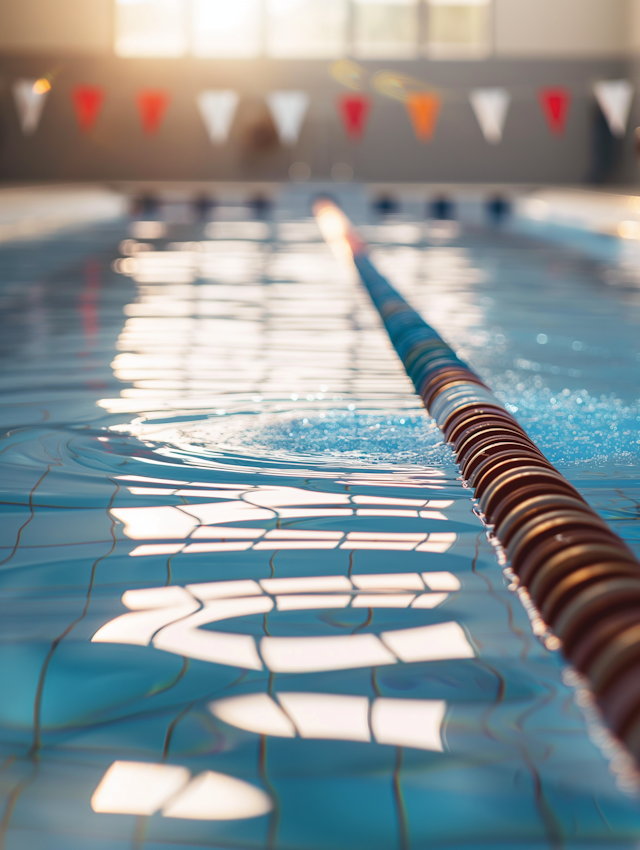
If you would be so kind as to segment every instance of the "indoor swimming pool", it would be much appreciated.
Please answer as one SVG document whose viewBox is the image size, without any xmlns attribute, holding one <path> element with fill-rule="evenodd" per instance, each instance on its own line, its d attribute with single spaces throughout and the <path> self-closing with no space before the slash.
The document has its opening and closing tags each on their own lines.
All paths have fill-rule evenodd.
<svg viewBox="0 0 640 850">
<path fill-rule="evenodd" d="M 471 850 L 502 847 L 506 850 L 630 850 L 640 845 L 640 784 L 631 758 L 601 725 L 588 692 L 515 591 L 440 431 L 423 406 L 357 273 L 331 251 L 311 213 L 312 193 L 289 188 L 265 211 L 233 201 L 217 204 L 204 224 L 163 210 L 151 220 L 124 219 L 0 246 L 2 441 L 0 446 L 2 650 L 0 849 L 12 850 L 180 850 L 204 846 L 224 850 Z M 371 261 L 489 386 L 551 461 L 640 555 L 640 267 L 632 251 L 583 251 L 504 225 L 425 220 L 423 207 L 407 202 L 394 215 L 376 215 L 356 187 L 339 198 L 371 248 Z"/>
</svg>

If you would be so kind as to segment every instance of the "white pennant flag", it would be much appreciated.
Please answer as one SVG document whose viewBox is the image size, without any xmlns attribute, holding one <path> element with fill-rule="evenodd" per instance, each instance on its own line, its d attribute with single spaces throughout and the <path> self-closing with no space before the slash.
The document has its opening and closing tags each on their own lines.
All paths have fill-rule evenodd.
<svg viewBox="0 0 640 850">
<path fill-rule="evenodd" d="M 594 86 L 594 94 L 611 130 L 612 134 L 621 138 L 625 136 L 634 92 L 633 86 L 627 79 L 614 80 L 597 82 Z"/>
<path fill-rule="evenodd" d="M 38 127 L 43 109 L 50 90 L 50 85 L 45 80 L 25 79 L 19 79 L 13 85 L 12 89 L 22 132 L 26 135 L 34 134 Z"/>
<path fill-rule="evenodd" d="M 473 90 L 470 94 L 471 104 L 486 141 L 492 144 L 498 144 L 502 139 L 504 126 L 511 100 L 509 92 L 503 88 L 484 88 Z"/>
<path fill-rule="evenodd" d="M 216 144 L 222 144 L 227 140 L 239 101 L 239 95 L 233 90 L 207 90 L 200 93 L 197 98 L 199 110 L 211 141 Z"/>
<path fill-rule="evenodd" d="M 309 105 L 309 97 L 307 92 L 291 90 L 293 91 L 273 91 L 267 97 L 267 101 L 271 114 L 276 126 L 281 143 L 292 146 L 297 143 L 303 121 Z"/>
</svg>

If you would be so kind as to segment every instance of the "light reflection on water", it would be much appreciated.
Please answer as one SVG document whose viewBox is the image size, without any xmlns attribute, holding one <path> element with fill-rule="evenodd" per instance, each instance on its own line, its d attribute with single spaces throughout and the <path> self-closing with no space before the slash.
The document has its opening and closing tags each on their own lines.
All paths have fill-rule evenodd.
<svg viewBox="0 0 640 850">
<path fill-rule="evenodd" d="M 267 458 L 303 462 L 352 464 L 360 468 L 390 465 L 426 465 L 451 462 L 451 457 L 438 428 L 423 415 L 408 411 L 358 413 L 345 410 L 329 409 L 325 412 L 309 411 L 307 416 L 295 413 L 266 413 L 251 417 L 232 416 L 175 426 L 166 432 L 154 433 L 152 438 L 201 453 L 218 451 L 254 453 Z"/>
<path fill-rule="evenodd" d="M 169 226 L 162 242 L 147 227 L 144 246 L 130 239 L 111 274 L 113 254 L 93 244 L 73 249 L 98 259 L 31 287 L 34 301 L 11 301 L 11 321 L 32 331 L 8 352 L 4 380 L 10 429 L 3 446 L 1 583 L 7 602 L 0 667 L 9 686 L 1 707 L 6 848 L 55 850 L 204 846 L 266 848 L 552 847 L 631 848 L 638 841 L 640 825 L 635 797 L 621 793 L 561 678 L 561 659 L 533 636 L 527 616 L 505 581 L 440 433 L 423 412 L 360 284 L 332 258 L 312 220 L 297 220 L 280 208 L 281 222 L 219 220 L 206 228 Z M 511 237 L 434 231 L 418 222 L 394 221 L 367 229 L 381 269 L 512 405 L 553 460 L 564 465 L 608 516 L 634 532 L 624 488 L 614 495 L 610 478 L 635 475 L 632 362 L 612 386 L 596 349 L 630 359 L 634 312 L 597 290 L 595 269 L 555 248 L 541 251 Z M 565 298 L 581 307 L 558 318 L 544 297 L 557 292 L 559 274 Z M 625 332 L 614 336 L 611 324 L 624 314 Z"/>
<path fill-rule="evenodd" d="M 519 419 L 542 450 L 631 545 L 637 548 L 640 537 L 635 525 L 640 497 L 638 469 L 640 452 L 640 344 L 637 339 L 640 316 L 638 268 L 623 258 L 619 264 L 591 260 L 569 248 L 545 245 L 512 234 L 498 234 L 490 247 L 482 234 L 469 233 L 461 244 L 430 247 L 427 262 L 421 262 L 417 252 L 405 247 L 383 246 L 374 251 L 374 262 L 479 373 Z"/>
<path fill-rule="evenodd" d="M 467 248 L 430 248 L 431 259 L 420 263 L 416 250 L 387 248 L 374 252 L 373 259 L 403 293 L 452 342 L 518 416 L 553 463 L 562 467 L 589 464 L 607 471 L 637 463 L 640 434 L 639 378 L 640 345 L 637 338 L 638 298 L 612 298 L 606 282 L 617 273 L 587 261 L 568 250 L 543 248 L 523 240 L 516 247 L 503 238 L 498 249 L 489 253 L 477 238 L 471 238 Z M 624 290 L 620 285 L 615 295 L 636 293 L 639 280 L 626 272 Z"/>
</svg>

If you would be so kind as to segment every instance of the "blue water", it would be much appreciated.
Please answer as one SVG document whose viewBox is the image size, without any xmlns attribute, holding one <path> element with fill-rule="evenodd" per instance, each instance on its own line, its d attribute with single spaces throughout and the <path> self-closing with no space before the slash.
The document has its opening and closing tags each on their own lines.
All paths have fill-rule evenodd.
<svg viewBox="0 0 640 850">
<path fill-rule="evenodd" d="M 634 521 L 637 517 L 640 432 L 640 275 L 634 259 L 618 249 L 618 260 L 606 262 L 598 249 L 601 237 L 593 236 L 595 259 L 571 246 L 565 247 L 512 234 L 495 234 L 489 243 L 484 233 L 467 233 L 453 244 L 430 247 L 426 263 L 417 261 L 406 249 L 380 247 L 377 264 L 388 273 L 395 284 L 423 313 L 485 379 L 526 428 L 547 456 L 633 546 L 638 536 Z M 403 273 L 393 272 L 404 252 Z"/>
<path fill-rule="evenodd" d="M 126 222 L 0 248 L 2 394 L 0 583 L 2 588 L 1 845 L 7 850 L 172 849 L 193 847 L 380 850 L 418 848 L 633 848 L 640 840 L 637 778 L 602 728 L 559 653 L 547 649 L 502 570 L 440 433 L 421 407 L 365 293 L 323 243 L 302 194 L 285 193 L 266 223 L 241 206 L 218 209 L 212 225 L 169 223 L 160 239 Z M 634 267 L 512 233 L 468 228 L 443 230 L 409 218 L 366 220 L 359 215 L 379 269 L 487 381 L 555 463 L 632 545 L 637 545 L 638 396 L 640 303 Z M 354 189 L 353 210 L 366 210 Z"/>
</svg>

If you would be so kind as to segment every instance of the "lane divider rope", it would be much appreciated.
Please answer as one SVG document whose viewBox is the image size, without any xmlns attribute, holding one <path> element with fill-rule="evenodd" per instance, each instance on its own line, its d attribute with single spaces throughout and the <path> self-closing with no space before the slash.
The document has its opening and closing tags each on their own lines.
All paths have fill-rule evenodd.
<svg viewBox="0 0 640 850">
<path fill-rule="evenodd" d="M 473 489 L 480 513 L 503 547 L 508 564 L 574 667 L 588 679 L 604 719 L 640 763 L 640 561 L 545 457 L 514 418 L 473 371 L 378 272 L 369 257 L 367 246 L 344 213 L 329 199 L 319 199 L 313 210 L 324 237 L 338 258 L 352 262 L 381 317 L 390 338 L 428 412 L 434 418 L 454 452 L 466 483 Z"/>
</svg>

